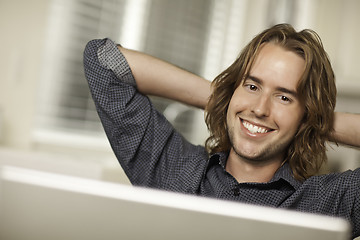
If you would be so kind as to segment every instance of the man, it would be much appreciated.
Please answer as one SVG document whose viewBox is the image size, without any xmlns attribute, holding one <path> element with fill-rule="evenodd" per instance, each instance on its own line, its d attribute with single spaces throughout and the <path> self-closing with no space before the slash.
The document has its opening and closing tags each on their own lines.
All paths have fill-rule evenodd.
<svg viewBox="0 0 360 240">
<path fill-rule="evenodd" d="M 336 97 L 336 89 L 334 75 L 329 61 L 316 34 L 310 30 L 297 33 L 291 28 L 279 25 L 255 37 L 229 69 L 216 78 L 214 82 L 214 90 L 208 105 L 207 123 L 210 128 L 212 134 L 208 141 L 218 142 L 215 146 L 207 145 L 211 153 L 231 150 L 227 162 L 227 170 L 232 173 L 243 169 L 249 172 L 238 172 L 238 181 L 249 181 L 246 175 L 254 181 L 268 182 L 283 162 L 288 161 L 296 179 L 303 180 L 316 173 L 326 158 L 325 149 L 325 142 L 332 130 L 333 119 Z M 236 103 L 240 109 L 234 109 Z M 219 124 L 227 121 L 227 125 Z"/>
<path fill-rule="evenodd" d="M 339 174 L 313 176 L 325 158 L 325 140 L 333 139 L 340 143 L 360 146 L 359 115 L 334 113 L 336 91 L 332 69 L 318 36 L 309 30 L 297 33 L 290 25 L 278 25 L 264 31 L 252 40 L 232 65 L 215 79 L 211 87 L 208 81 L 150 56 L 117 46 L 109 39 L 91 41 L 87 46 L 84 53 L 85 72 L 97 109 L 114 152 L 128 177 L 133 184 L 180 192 L 269 206 L 343 217 L 352 222 L 354 238 L 360 235 L 360 169 Z M 169 98 L 206 109 L 206 120 L 211 134 L 206 143 L 207 152 L 204 147 L 190 144 L 155 109 L 146 95 L 155 95 Z"/>
</svg>

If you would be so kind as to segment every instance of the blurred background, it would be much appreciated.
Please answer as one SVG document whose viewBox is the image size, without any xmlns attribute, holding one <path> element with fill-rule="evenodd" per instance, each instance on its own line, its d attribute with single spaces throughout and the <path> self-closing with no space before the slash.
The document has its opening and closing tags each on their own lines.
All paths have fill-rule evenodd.
<svg viewBox="0 0 360 240">
<path fill-rule="evenodd" d="M 98 119 L 83 72 L 82 54 L 86 43 L 91 39 L 109 37 L 125 47 L 146 52 L 211 80 L 235 59 L 240 51 L 255 34 L 276 23 L 290 23 L 298 30 L 310 28 L 318 32 L 329 55 L 336 73 L 338 90 L 337 110 L 360 113 L 360 76 L 359 65 L 360 47 L 358 41 L 360 37 L 360 1 L 352 0 L 147 0 L 0 0 L 0 67 L 1 71 L 0 90 L 0 164 L 14 165 L 77 176 L 126 183 L 126 179 L 112 152 Z M 155 104 L 184 136 L 195 144 L 203 144 L 208 134 L 202 111 L 163 99 L 153 98 Z M 360 166 L 360 155 L 358 150 L 330 145 L 329 162 L 324 171 L 341 171 Z"/>
</svg>

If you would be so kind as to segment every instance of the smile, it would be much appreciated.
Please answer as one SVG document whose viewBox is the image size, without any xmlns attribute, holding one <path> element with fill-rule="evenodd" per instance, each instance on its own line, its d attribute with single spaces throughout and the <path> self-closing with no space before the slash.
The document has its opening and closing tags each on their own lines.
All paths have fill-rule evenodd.
<svg viewBox="0 0 360 240">
<path fill-rule="evenodd" d="M 241 121 L 243 125 L 247 130 L 253 134 L 260 133 L 266 133 L 272 130 L 264 127 L 262 127 L 255 125 L 254 125 L 244 120 L 243 120 Z"/>
</svg>

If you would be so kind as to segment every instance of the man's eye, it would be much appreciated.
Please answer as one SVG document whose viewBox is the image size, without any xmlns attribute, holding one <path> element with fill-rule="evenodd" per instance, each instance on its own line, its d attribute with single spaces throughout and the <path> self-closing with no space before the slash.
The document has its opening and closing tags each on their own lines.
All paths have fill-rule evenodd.
<svg viewBox="0 0 360 240">
<path fill-rule="evenodd" d="M 258 88 L 254 85 L 249 85 L 248 88 L 252 91 L 256 91 L 257 89 Z"/>
<path fill-rule="evenodd" d="M 287 97 L 285 96 L 281 96 L 280 99 L 285 102 L 290 102 L 291 100 Z"/>
</svg>

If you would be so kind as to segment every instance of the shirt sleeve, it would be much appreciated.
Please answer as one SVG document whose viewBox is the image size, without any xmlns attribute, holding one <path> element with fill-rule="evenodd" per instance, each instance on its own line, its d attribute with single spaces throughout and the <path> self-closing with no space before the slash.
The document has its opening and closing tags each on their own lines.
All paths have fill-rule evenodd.
<svg viewBox="0 0 360 240">
<path fill-rule="evenodd" d="M 84 52 L 84 65 L 85 73 L 96 108 L 112 148 L 116 156 L 132 184 L 189 193 L 197 193 L 206 166 L 207 154 L 203 146 L 195 146 L 186 141 L 172 126 L 163 115 L 156 111 L 148 97 L 137 92 L 136 83 L 126 59 L 118 49 L 115 43 L 109 39 L 91 40 L 87 45 Z"/>
<path fill-rule="evenodd" d="M 321 190 L 317 192 L 316 199 L 318 199 L 320 204 L 318 205 L 319 209 L 325 209 L 320 212 L 324 212 L 330 215 L 342 217 L 346 219 L 350 222 L 352 226 L 352 230 L 353 238 L 360 236 L 360 168 L 353 170 L 349 170 L 342 173 L 334 173 L 325 175 L 320 177 L 322 180 L 316 187 Z"/>
<path fill-rule="evenodd" d="M 357 169 L 351 172 L 350 182 L 351 182 L 349 189 L 350 189 L 350 196 L 352 196 L 351 201 L 353 203 L 352 212 L 351 210 L 350 220 L 353 226 L 353 237 L 359 237 L 360 235 L 360 168 Z"/>
</svg>

